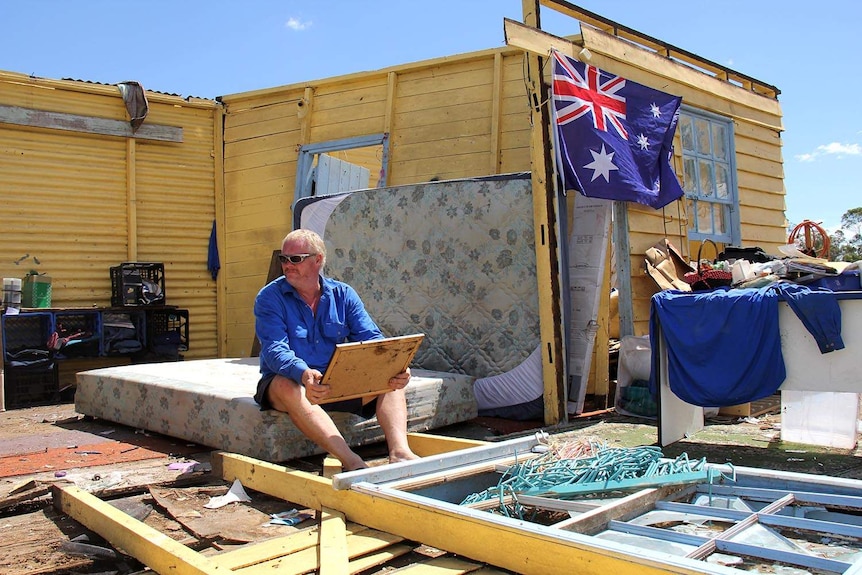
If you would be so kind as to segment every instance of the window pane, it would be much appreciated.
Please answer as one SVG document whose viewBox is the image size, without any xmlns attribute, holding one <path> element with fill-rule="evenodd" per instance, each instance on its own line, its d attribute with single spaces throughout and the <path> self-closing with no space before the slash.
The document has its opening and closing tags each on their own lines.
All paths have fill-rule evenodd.
<svg viewBox="0 0 862 575">
<path fill-rule="evenodd" d="M 725 234 L 728 232 L 727 223 L 727 206 L 720 204 L 714 204 L 714 219 L 716 227 L 715 233 L 720 234 Z"/>
<path fill-rule="evenodd" d="M 683 163 L 684 167 L 684 183 L 683 185 L 685 193 L 696 194 L 698 190 L 697 183 L 696 164 L 694 158 L 685 158 Z"/>
<path fill-rule="evenodd" d="M 701 154 L 707 155 L 711 155 L 710 137 L 709 124 L 706 120 L 697 118 L 699 119 L 695 119 L 695 130 L 697 147 L 696 151 Z"/>
<path fill-rule="evenodd" d="M 720 124 L 714 123 L 712 124 L 713 136 L 713 154 L 717 160 L 727 160 L 727 145 L 726 130 L 724 126 Z"/>
<path fill-rule="evenodd" d="M 729 174 L 727 166 L 720 164 L 715 165 L 716 171 L 716 196 L 721 199 L 727 199 L 730 197 L 729 184 Z"/>
<path fill-rule="evenodd" d="M 691 117 L 687 116 L 681 116 L 679 124 L 680 125 L 681 139 L 684 152 L 685 151 L 694 152 L 694 139 L 692 121 Z"/>
<path fill-rule="evenodd" d="M 699 160 L 699 179 L 700 195 L 703 197 L 714 197 L 715 193 L 713 174 L 713 165 L 710 161 L 704 160 Z"/>
<path fill-rule="evenodd" d="M 689 229 L 696 232 L 698 231 L 697 226 L 697 220 L 695 216 L 696 212 L 696 204 L 695 200 L 691 199 L 687 199 L 686 204 L 686 212 L 689 222 Z"/>
<path fill-rule="evenodd" d="M 697 232 L 709 234 L 713 233 L 712 223 L 711 204 L 708 202 L 698 202 L 697 211 Z"/>
</svg>

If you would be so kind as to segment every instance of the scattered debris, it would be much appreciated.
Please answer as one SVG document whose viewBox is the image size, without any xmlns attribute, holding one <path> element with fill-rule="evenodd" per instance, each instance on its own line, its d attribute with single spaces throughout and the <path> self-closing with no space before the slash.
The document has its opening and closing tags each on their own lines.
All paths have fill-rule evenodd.
<svg viewBox="0 0 862 575">
<path fill-rule="evenodd" d="M 252 501 L 245 491 L 240 481 L 236 479 L 229 490 L 225 495 L 213 497 L 210 500 L 204 507 L 210 509 L 216 509 L 231 503 L 240 501 L 245 502 Z"/>
</svg>

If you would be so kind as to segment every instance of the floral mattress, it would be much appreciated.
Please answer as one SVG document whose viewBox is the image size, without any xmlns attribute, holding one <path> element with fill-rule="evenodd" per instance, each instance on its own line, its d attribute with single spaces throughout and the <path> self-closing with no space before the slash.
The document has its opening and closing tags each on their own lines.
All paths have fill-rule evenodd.
<svg viewBox="0 0 862 575">
<path fill-rule="evenodd" d="M 258 358 L 199 360 L 129 365 L 91 370 L 77 374 L 76 409 L 79 413 L 193 442 L 214 448 L 274 462 L 321 453 L 320 449 L 296 429 L 286 414 L 272 410 L 262 411 L 252 398 L 259 378 Z M 407 389 L 409 431 L 421 432 L 468 420 L 476 416 L 476 404 L 471 390 L 472 378 L 456 374 L 437 373 L 416 369 Z M 349 443 L 354 446 L 384 441 L 383 434 L 375 417 L 367 420 L 354 414 L 334 413 L 333 418 Z"/>
</svg>

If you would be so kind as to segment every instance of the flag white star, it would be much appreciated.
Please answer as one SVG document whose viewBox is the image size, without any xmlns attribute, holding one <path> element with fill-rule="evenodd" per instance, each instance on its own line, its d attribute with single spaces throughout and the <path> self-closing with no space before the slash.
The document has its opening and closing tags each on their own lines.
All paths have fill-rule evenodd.
<svg viewBox="0 0 862 575">
<path fill-rule="evenodd" d="M 610 170 L 618 170 L 619 168 L 613 164 L 612 160 L 615 152 L 606 153 L 604 144 L 602 144 L 601 151 L 597 152 L 593 150 L 589 150 L 593 157 L 593 161 L 585 165 L 584 168 L 593 170 L 591 181 L 593 181 L 601 175 L 609 183 Z"/>
<path fill-rule="evenodd" d="M 650 110 L 654 118 L 659 118 L 661 115 L 661 111 L 659 107 L 654 103 L 651 103 L 650 108 Z"/>
<path fill-rule="evenodd" d="M 649 143 L 648 139 L 645 135 L 641 133 L 638 137 L 637 139 L 637 143 L 641 150 L 647 150 L 649 147 Z"/>
</svg>

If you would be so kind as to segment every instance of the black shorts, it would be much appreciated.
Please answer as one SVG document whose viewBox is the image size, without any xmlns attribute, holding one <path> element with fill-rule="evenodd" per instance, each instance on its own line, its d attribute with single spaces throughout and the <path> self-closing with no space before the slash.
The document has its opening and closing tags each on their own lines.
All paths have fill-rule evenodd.
<svg viewBox="0 0 862 575">
<path fill-rule="evenodd" d="M 374 417 L 376 413 L 377 396 L 367 403 L 363 404 L 361 398 L 357 398 L 324 404 L 320 405 L 326 412 L 343 412 L 355 414 L 367 419 Z M 260 406 L 261 410 L 274 409 L 269 400 L 267 394 L 268 388 L 276 374 L 271 374 L 261 378 L 258 383 L 254 399 Z"/>
</svg>

